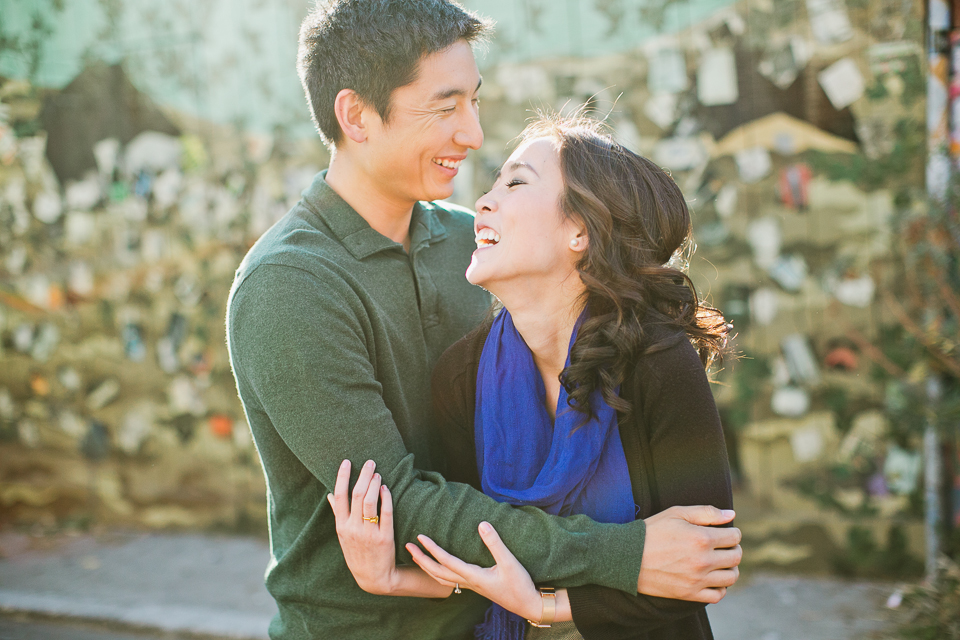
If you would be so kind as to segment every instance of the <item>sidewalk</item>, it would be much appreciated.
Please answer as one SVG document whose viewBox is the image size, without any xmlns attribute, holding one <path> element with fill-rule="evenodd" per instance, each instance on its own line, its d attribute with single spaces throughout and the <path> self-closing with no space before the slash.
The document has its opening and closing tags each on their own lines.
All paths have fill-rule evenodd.
<svg viewBox="0 0 960 640">
<path fill-rule="evenodd" d="M 104 621 L 124 626 L 252 640 L 267 639 L 266 629 L 276 607 L 263 586 L 263 575 L 269 556 L 267 544 L 259 539 L 182 534 L 113 533 L 99 536 L 85 535 L 37 539 L 10 533 L 0 534 L 0 611 Z M 883 605 L 892 590 L 892 585 L 842 581 L 833 579 L 760 574 L 746 575 L 722 602 L 709 608 L 716 640 L 865 640 L 878 637 L 887 622 Z"/>
<path fill-rule="evenodd" d="M 269 559 L 268 544 L 258 539 L 181 534 L 116 533 L 105 536 L 66 536 L 46 542 L 47 549 L 29 548 L 31 540 L 5 534 L 0 539 L 0 610 L 62 617 L 101 620 L 136 627 L 249 639 L 267 639 L 267 626 L 277 607 L 263 586 L 263 575 Z"/>
</svg>

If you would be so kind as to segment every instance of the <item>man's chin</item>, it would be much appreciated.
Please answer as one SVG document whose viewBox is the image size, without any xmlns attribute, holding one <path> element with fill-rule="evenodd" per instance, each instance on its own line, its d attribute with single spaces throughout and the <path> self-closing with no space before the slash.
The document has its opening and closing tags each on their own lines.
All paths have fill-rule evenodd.
<svg viewBox="0 0 960 640">
<path fill-rule="evenodd" d="M 454 191 L 454 187 L 451 180 L 448 184 L 436 184 L 424 189 L 425 193 L 429 194 L 429 198 L 423 198 L 423 200 L 430 201 L 446 200 L 453 196 Z"/>
</svg>

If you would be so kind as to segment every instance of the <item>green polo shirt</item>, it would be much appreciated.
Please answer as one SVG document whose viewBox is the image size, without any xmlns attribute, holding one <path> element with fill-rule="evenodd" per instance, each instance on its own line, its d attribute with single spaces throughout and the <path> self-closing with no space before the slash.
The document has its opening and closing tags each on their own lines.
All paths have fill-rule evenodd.
<svg viewBox="0 0 960 640">
<path fill-rule="evenodd" d="M 375 231 L 327 185 L 322 172 L 305 192 L 302 200 L 255 244 L 238 269 L 227 308 L 227 336 L 232 368 L 266 476 L 272 559 L 266 574 L 266 585 L 280 611 L 271 623 L 270 636 L 279 640 L 422 640 L 469 637 L 486 604 L 468 592 L 442 600 L 369 595 L 358 588 L 343 560 L 326 494 L 332 491 L 340 461 L 349 457 L 356 472 L 365 460 L 373 458 L 395 502 L 395 530 L 401 561 L 410 561 L 402 545 L 423 532 L 467 562 L 493 564 L 476 531 L 481 520 L 490 521 L 537 582 L 560 586 L 598 584 L 635 592 L 645 533 L 642 521 L 620 526 L 595 523 L 583 516 L 556 518 L 529 507 L 517 508 L 495 502 L 467 485 L 448 483 L 437 473 L 439 441 L 430 429 L 430 372 L 439 355 L 480 320 L 490 301 L 486 292 L 467 283 L 463 275 L 474 247 L 471 215 L 447 204 L 419 203 L 412 212 L 410 251 Z"/>
</svg>

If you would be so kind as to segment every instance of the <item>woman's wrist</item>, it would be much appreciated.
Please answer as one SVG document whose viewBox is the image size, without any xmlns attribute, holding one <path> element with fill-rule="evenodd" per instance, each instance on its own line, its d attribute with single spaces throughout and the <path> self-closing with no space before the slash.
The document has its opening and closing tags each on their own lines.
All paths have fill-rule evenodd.
<svg viewBox="0 0 960 640">
<path fill-rule="evenodd" d="M 388 591 L 381 595 L 404 596 L 434 598 L 446 598 L 453 592 L 453 588 L 438 583 L 421 569 L 415 566 L 398 566 L 391 575 L 387 587 Z"/>
</svg>

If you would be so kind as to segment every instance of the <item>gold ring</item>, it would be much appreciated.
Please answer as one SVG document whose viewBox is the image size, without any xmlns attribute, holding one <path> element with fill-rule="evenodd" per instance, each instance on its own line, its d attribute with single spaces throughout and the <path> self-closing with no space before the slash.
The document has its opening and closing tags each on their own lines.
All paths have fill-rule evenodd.
<svg viewBox="0 0 960 640">
<path fill-rule="evenodd" d="M 456 583 L 455 589 L 454 589 L 453 593 L 458 594 L 462 593 L 461 589 L 460 588 L 459 583 Z"/>
<path fill-rule="evenodd" d="M 363 519 L 361 520 L 372 523 L 377 524 L 379 523 L 379 516 L 365 517 L 365 516 L 361 518 Z"/>
</svg>

